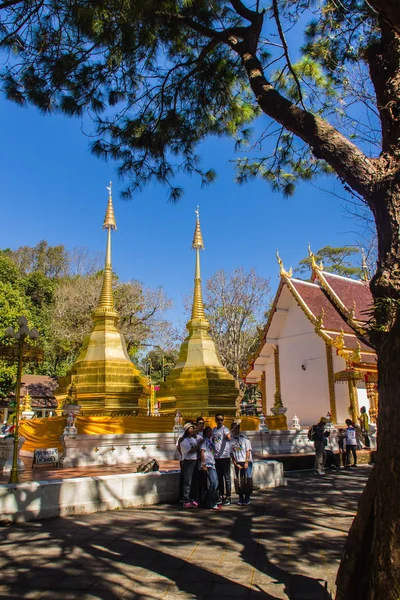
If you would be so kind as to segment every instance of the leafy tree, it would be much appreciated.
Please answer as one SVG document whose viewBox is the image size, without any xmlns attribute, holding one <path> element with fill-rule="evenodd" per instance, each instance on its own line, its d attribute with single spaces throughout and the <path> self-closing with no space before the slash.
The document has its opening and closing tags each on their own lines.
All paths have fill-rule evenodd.
<svg viewBox="0 0 400 600">
<path fill-rule="evenodd" d="M 176 349 L 165 350 L 161 347 L 157 347 L 147 353 L 144 358 L 140 362 L 140 367 L 145 374 L 150 376 L 153 383 L 157 385 L 164 381 L 174 367 L 177 362 L 179 353 Z"/>
<path fill-rule="evenodd" d="M 8 345 L 9 341 L 4 334 L 7 327 L 11 326 L 18 330 L 18 320 L 21 315 L 26 316 L 32 326 L 31 309 L 29 302 L 18 287 L 14 287 L 11 283 L 0 281 L 0 345 Z M 10 391 L 15 380 L 16 372 L 16 364 L 4 360 L 0 360 L 0 396 L 5 396 Z"/>
<path fill-rule="evenodd" d="M 132 0 L 50 0 L 45 3 L 19 0 L 1 2 L 2 15 L 0 44 L 10 56 L 2 73 L 6 96 L 15 101 L 33 103 L 43 111 L 61 111 L 75 116 L 87 109 L 94 115 L 98 139 L 92 148 L 96 154 L 120 160 L 120 172 L 130 177 L 128 193 L 151 179 L 169 184 L 173 200 L 179 198 L 183 191 L 172 182 L 176 169 L 199 174 L 205 184 L 213 180 L 214 171 L 201 167 L 195 148 L 208 135 L 233 135 L 240 149 L 250 138 L 249 124 L 262 113 L 261 134 L 247 156 L 239 160 L 238 181 L 261 175 L 273 188 L 291 194 L 298 180 L 307 180 L 320 172 L 334 172 L 349 191 L 368 205 L 374 216 L 378 240 L 378 268 L 371 282 L 374 305 L 368 341 L 377 349 L 380 378 L 379 449 L 376 467 L 366 486 L 348 540 L 338 578 L 338 600 L 368 600 L 378 598 L 397 600 L 400 595 L 400 502 L 400 448 L 398 438 L 400 375 L 400 83 L 400 9 L 397 0 L 258 0 L 250 2 L 239 0 L 147 0 L 143 3 Z M 304 46 L 289 46 L 285 31 L 302 28 L 307 18 L 312 20 L 305 30 Z"/>
<path fill-rule="evenodd" d="M 351 246 L 333 247 L 327 245 L 314 254 L 316 262 L 322 262 L 325 271 L 352 278 L 361 279 L 363 275 L 363 271 L 361 267 L 354 265 L 353 258 L 360 255 L 360 250 L 356 247 Z M 311 258 L 308 256 L 299 261 L 299 266 L 293 272 L 303 275 L 309 274 L 311 269 Z"/>
<path fill-rule="evenodd" d="M 238 379 L 242 370 L 247 366 L 248 356 L 259 342 L 257 326 L 261 325 L 264 319 L 270 291 L 269 280 L 262 278 L 252 269 L 247 272 L 242 268 L 234 269 L 233 274 L 228 274 L 223 270 L 219 270 L 207 281 L 204 297 L 205 312 L 210 324 L 210 333 L 215 343 L 224 366 Z"/>
<path fill-rule="evenodd" d="M 23 246 L 14 251 L 9 249 L 3 252 L 15 263 L 23 274 L 28 275 L 32 273 L 40 272 L 48 278 L 55 278 L 64 276 L 68 273 L 69 263 L 69 258 L 68 253 L 63 245 L 55 246 L 49 246 L 45 240 L 43 240 L 33 247 Z"/>
</svg>

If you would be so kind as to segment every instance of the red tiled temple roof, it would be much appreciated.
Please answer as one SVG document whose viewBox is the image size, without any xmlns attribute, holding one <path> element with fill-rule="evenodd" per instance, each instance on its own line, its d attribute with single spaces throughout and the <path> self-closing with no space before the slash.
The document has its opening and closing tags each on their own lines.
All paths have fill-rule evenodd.
<svg viewBox="0 0 400 600">
<path fill-rule="evenodd" d="M 344 320 L 339 313 L 326 296 L 319 285 L 310 283 L 295 279 L 291 279 L 291 283 L 315 317 L 318 317 L 324 309 L 323 322 L 323 329 L 335 331 L 339 333 L 342 328 L 345 333 L 354 333 L 350 326 Z"/>
<path fill-rule="evenodd" d="M 339 298 L 343 305 L 349 310 L 353 308 L 355 301 L 355 319 L 361 321 L 367 321 L 373 304 L 373 298 L 368 283 L 363 281 L 351 279 L 325 272 L 319 272 L 316 277 L 322 276 L 335 295 Z"/>
</svg>

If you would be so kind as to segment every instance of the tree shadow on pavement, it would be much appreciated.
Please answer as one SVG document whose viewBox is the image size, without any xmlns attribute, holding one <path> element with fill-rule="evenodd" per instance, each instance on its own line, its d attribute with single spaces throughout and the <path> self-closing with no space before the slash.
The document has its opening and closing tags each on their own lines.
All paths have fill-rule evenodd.
<svg viewBox="0 0 400 600">
<path fill-rule="evenodd" d="M 324 480 L 316 480 L 310 476 L 290 477 L 288 486 L 258 493 L 250 507 L 227 507 L 218 512 L 195 510 L 189 511 L 162 505 L 35 522 L 3 528 L 0 533 L 2 579 L 0 586 L 0 595 L 4 600 L 8 598 L 78 598 L 85 600 L 120 598 L 143 600 L 182 598 L 210 599 L 223 597 L 274 600 L 285 598 L 292 600 L 320 600 L 329 598 L 326 587 L 332 588 L 344 540 L 369 471 L 360 472 L 329 477 Z"/>
</svg>

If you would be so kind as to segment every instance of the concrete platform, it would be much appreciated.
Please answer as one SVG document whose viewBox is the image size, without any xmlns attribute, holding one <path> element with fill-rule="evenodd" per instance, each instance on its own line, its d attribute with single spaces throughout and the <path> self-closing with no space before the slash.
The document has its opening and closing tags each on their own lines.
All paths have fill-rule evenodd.
<svg viewBox="0 0 400 600">
<path fill-rule="evenodd" d="M 178 497 L 180 473 L 177 469 L 144 474 L 136 473 L 113 474 L 26 482 L 18 484 L 0 484 L 0 522 L 20 522 L 62 516 L 89 514 L 95 512 L 163 503 L 174 503 Z M 282 463 L 275 461 L 254 461 L 253 476 L 254 485 L 260 489 L 271 488 L 285 485 Z"/>
</svg>

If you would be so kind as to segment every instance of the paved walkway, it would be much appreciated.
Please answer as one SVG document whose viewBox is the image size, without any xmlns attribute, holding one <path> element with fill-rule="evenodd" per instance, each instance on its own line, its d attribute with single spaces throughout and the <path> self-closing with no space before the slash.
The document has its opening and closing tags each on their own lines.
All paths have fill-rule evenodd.
<svg viewBox="0 0 400 600">
<path fill-rule="evenodd" d="M 343 543 L 356 509 L 358 499 L 371 470 L 368 465 L 356 469 L 344 470 L 318 478 L 309 473 L 289 475 L 287 487 L 255 493 L 250 507 L 229 506 L 218 512 L 199 510 L 184 511 L 178 507 L 162 505 L 14 525 L 0 529 L 0 597 L 4 600 L 16 598 L 103 600 L 119 598 L 141 600 L 172 600 L 185 599 L 218 600 L 240 598 L 251 600 L 326 600 L 333 588 Z"/>
</svg>

